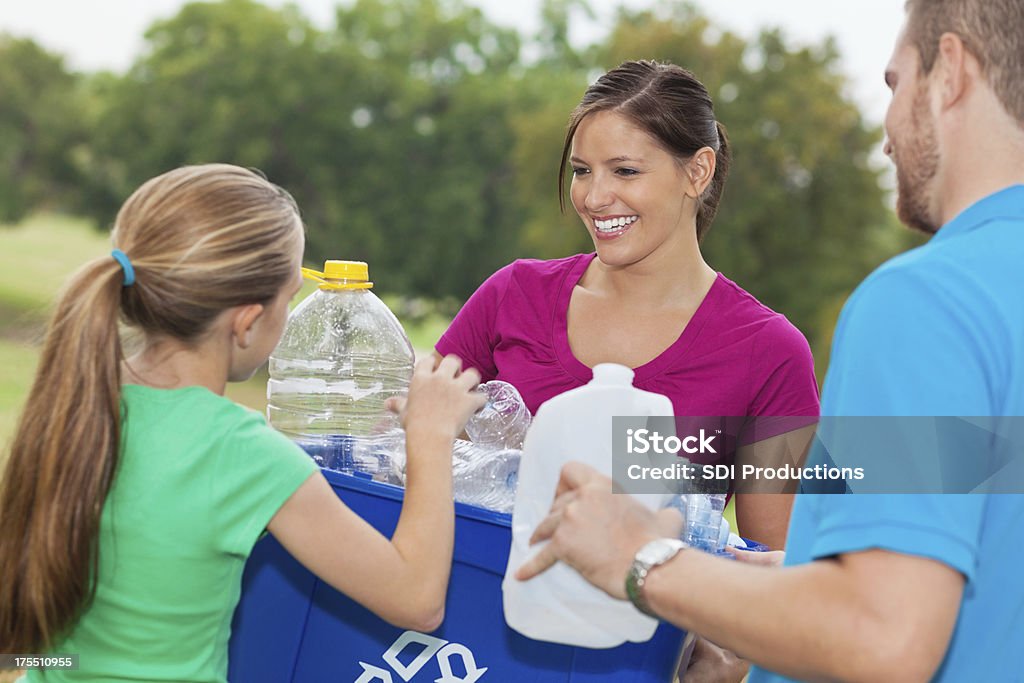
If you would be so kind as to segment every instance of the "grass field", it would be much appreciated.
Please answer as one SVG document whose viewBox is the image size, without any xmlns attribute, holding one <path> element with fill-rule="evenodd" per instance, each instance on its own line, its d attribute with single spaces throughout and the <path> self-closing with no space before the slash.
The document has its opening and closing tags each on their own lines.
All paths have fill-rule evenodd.
<svg viewBox="0 0 1024 683">
<path fill-rule="evenodd" d="M 110 250 L 108 235 L 90 228 L 88 224 L 79 219 L 53 215 L 37 215 L 16 226 L 0 226 L 0 310 L 38 317 L 45 315 L 45 310 L 69 274 L 81 264 Z"/>
<path fill-rule="evenodd" d="M 35 347 L 26 343 L 10 341 L 0 338 L 0 438 L 5 444 L 7 439 L 13 432 L 18 412 L 31 382 L 35 368 L 38 353 Z"/>
</svg>

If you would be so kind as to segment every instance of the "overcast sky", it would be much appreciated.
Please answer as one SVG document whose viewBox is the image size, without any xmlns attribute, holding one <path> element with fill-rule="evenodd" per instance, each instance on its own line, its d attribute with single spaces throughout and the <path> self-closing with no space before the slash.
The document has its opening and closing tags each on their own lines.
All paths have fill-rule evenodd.
<svg viewBox="0 0 1024 683">
<path fill-rule="evenodd" d="M 856 2 L 833 0 L 696 0 L 696 4 L 720 25 L 749 37 L 765 25 L 780 26 L 791 39 L 803 43 L 818 43 L 829 33 L 837 37 L 843 60 L 843 69 L 852 79 L 851 94 L 871 121 L 881 123 L 888 97 L 881 77 L 901 22 L 903 0 L 860 0 Z M 0 31 L 32 37 L 49 49 L 66 55 L 71 68 L 88 71 L 102 69 L 122 70 L 130 64 L 141 49 L 143 31 L 153 20 L 173 15 L 185 0 L 0 0 Z M 517 27 L 528 36 L 537 29 L 539 0 L 466 0 L 467 4 L 481 6 L 496 23 Z M 615 7 L 623 3 L 636 8 L 654 5 L 656 0 L 589 0 L 598 15 L 597 20 L 578 27 L 574 40 L 581 44 L 600 37 Z M 337 0 L 295 0 L 309 18 L 322 25 L 330 25 Z M 267 4 L 282 5 L 280 0 L 267 0 Z"/>
</svg>

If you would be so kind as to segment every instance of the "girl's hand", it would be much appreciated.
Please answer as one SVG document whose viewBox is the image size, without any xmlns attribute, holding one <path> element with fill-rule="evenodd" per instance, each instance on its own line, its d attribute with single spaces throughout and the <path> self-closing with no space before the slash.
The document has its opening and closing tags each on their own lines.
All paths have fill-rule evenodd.
<svg viewBox="0 0 1024 683">
<path fill-rule="evenodd" d="M 453 440 L 460 434 L 469 418 L 486 403 L 486 395 L 475 390 L 480 380 L 480 374 L 473 368 L 462 371 L 461 360 L 456 356 L 450 355 L 440 359 L 431 355 L 416 362 L 407 398 L 400 410 L 400 420 L 407 433 L 407 443 L 417 438 L 442 438 Z"/>
</svg>

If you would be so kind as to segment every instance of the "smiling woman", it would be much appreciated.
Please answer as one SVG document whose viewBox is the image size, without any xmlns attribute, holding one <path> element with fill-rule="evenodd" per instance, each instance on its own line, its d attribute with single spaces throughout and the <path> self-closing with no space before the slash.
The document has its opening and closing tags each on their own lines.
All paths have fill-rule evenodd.
<svg viewBox="0 0 1024 683">
<path fill-rule="evenodd" d="M 677 416 L 758 417 L 757 430 L 742 431 L 735 446 L 701 464 L 767 463 L 791 461 L 802 449 L 819 408 L 811 354 L 803 336 L 781 315 L 769 309 L 704 261 L 699 242 L 710 228 L 724 188 L 730 153 L 724 126 L 717 122 L 707 88 L 680 66 L 634 60 L 607 73 L 591 85 L 572 114 L 562 152 L 561 176 L 571 170 L 570 200 L 594 244 L 595 252 L 549 261 L 519 260 L 495 273 L 473 294 L 435 348 L 440 355 L 454 353 L 479 370 L 485 380 L 500 379 L 516 385 L 533 413 L 547 399 L 590 381 L 594 364 L 613 362 L 634 368 L 636 387 L 669 396 Z M 737 495 L 737 519 L 741 534 L 777 548 L 783 544 L 791 499 L 788 495 L 769 496 Z"/>
<path fill-rule="evenodd" d="M 611 362 L 634 368 L 634 386 L 670 397 L 676 416 L 745 417 L 736 442 L 714 454 L 694 455 L 693 462 L 709 465 L 798 463 L 808 443 L 819 409 L 813 362 L 806 340 L 796 328 L 705 262 L 699 243 L 712 224 L 725 183 L 730 154 L 724 126 L 717 122 L 708 90 L 691 73 L 675 65 L 644 61 L 626 62 L 595 81 L 572 114 L 563 149 L 558 188 L 561 192 L 567 161 L 572 165 L 571 202 L 594 243 L 595 252 L 549 261 L 519 260 L 496 272 L 474 293 L 435 347 L 438 355 L 455 354 L 480 372 L 484 380 L 501 379 L 517 386 L 531 412 L 551 397 L 589 382 L 594 365 Z M 742 493 L 736 496 L 736 521 L 741 534 L 775 548 L 783 547 L 792 499 L 790 492 L 773 495 Z"/>
<path fill-rule="evenodd" d="M 560 176 L 572 172 L 569 198 L 594 244 L 595 252 L 549 261 L 519 260 L 494 273 L 473 295 L 434 348 L 439 354 L 456 353 L 488 379 L 501 379 L 517 386 L 531 413 L 550 397 L 590 381 L 593 367 L 607 361 L 634 368 L 636 387 L 670 396 L 676 416 L 758 417 L 758 429 L 739 434 L 738 445 L 702 464 L 729 465 L 757 460 L 763 465 L 780 461 L 775 453 L 799 452 L 818 411 L 817 388 L 808 344 L 796 328 L 711 267 L 700 254 L 700 239 L 710 229 L 724 189 L 730 154 L 724 126 L 717 121 L 709 92 L 690 72 L 669 63 L 630 60 L 596 80 L 571 115 L 562 150 Z M 736 496 L 738 530 L 745 536 L 777 548 L 782 546 L 791 497 Z M 803 420 L 766 420 L 783 417 Z"/>
</svg>

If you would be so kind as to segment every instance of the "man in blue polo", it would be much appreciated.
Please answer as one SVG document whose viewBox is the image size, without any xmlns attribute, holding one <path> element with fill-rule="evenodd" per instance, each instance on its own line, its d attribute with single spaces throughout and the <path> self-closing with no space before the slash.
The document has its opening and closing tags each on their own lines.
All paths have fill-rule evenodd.
<svg viewBox="0 0 1024 683">
<path fill-rule="evenodd" d="M 1024 584 L 1019 577 L 1024 558 L 1024 495 L 806 495 L 796 497 L 783 568 L 726 561 L 683 548 L 666 537 L 659 519 L 637 508 L 627 497 L 609 494 L 610 482 L 580 464 L 566 466 L 552 514 L 538 536 L 552 541 L 519 575 L 525 579 L 560 559 L 615 597 L 631 597 L 638 607 L 701 635 L 756 663 L 750 683 L 799 679 L 886 681 L 1022 681 L 1019 648 L 1024 641 Z M 1024 416 L 1024 3 L 1019 0 L 908 0 L 906 23 L 885 75 L 893 96 L 886 119 L 887 151 L 897 168 L 899 217 L 909 226 L 934 234 L 927 244 L 890 261 L 865 280 L 848 301 L 838 325 L 822 403 L 822 416 Z"/>
</svg>

